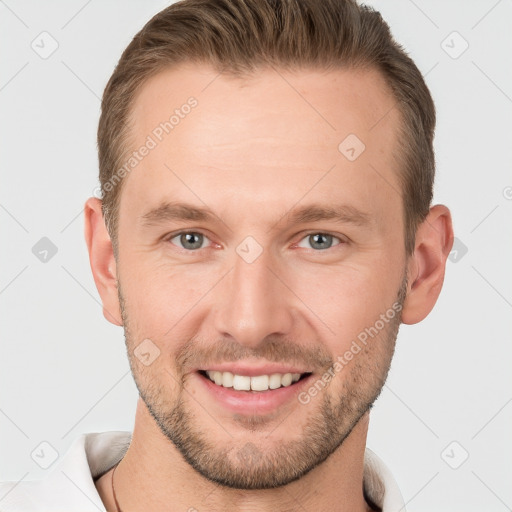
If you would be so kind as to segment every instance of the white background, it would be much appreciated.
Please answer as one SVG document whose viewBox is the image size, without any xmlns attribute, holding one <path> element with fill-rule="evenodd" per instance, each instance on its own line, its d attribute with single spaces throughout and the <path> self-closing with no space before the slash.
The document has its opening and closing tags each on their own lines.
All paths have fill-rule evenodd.
<svg viewBox="0 0 512 512">
<path fill-rule="evenodd" d="M 112 430 L 132 430 L 137 393 L 128 366 L 122 330 L 104 320 L 90 269 L 83 234 L 83 204 L 97 186 L 96 132 L 101 94 L 123 49 L 146 21 L 168 3 L 161 1 L 88 1 L 48 2 L 4 0 L 0 4 L 1 73 L 0 77 L 1 157 L 0 223 L 3 241 L 0 264 L 0 303 L 2 322 L 2 356 L 0 362 L 0 480 L 39 479 L 46 472 L 29 455 L 43 441 L 49 442 L 62 456 L 79 433 Z M 389 379 L 372 413 L 368 444 L 389 466 L 400 487 L 409 511 L 504 511 L 512 508 L 512 388 L 511 384 L 512 240 L 512 175 L 510 171 L 512 148 L 512 4 L 510 0 L 454 1 L 372 1 L 421 70 L 437 104 L 438 122 L 435 144 L 438 168 L 434 202 L 450 206 L 460 251 L 448 263 L 444 289 L 432 314 L 418 326 L 402 326 Z M 30 46 L 44 30 L 60 45 L 48 59 L 42 59 Z M 48 237 L 59 251 L 44 264 L 31 251 L 42 237 Z M 457 470 L 448 466 L 460 463 L 467 452 L 470 456 Z M 470 47 L 457 58 L 452 58 L 462 50 L 466 40 Z"/>
</svg>

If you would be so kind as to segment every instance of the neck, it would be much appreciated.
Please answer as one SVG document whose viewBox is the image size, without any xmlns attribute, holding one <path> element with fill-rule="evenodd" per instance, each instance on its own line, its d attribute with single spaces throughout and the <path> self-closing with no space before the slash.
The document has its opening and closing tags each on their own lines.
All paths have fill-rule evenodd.
<svg viewBox="0 0 512 512">
<path fill-rule="evenodd" d="M 340 512 L 361 512 L 370 510 L 363 497 L 363 464 L 369 416 L 365 414 L 339 448 L 325 461 L 298 480 L 280 488 L 261 490 L 242 490 L 226 488 L 207 480 L 188 464 L 173 444 L 163 435 L 139 397 L 134 430 L 130 446 L 115 473 L 115 492 L 122 512 L 137 510 L 141 512 L 156 510 L 199 510 L 203 512 L 218 510 L 246 512 L 257 510 L 263 512 L 279 510 L 287 511 L 304 510 L 330 510 Z M 116 510 L 111 490 L 111 470 L 95 483 L 107 510 Z"/>
</svg>

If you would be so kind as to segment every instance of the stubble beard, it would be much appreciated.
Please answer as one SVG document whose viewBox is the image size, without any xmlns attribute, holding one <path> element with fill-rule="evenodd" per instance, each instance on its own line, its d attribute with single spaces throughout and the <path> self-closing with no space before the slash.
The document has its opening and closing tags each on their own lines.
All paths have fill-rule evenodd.
<svg viewBox="0 0 512 512">
<path fill-rule="evenodd" d="M 227 440 L 216 444 L 209 434 L 213 429 L 214 419 L 205 413 L 208 423 L 201 425 L 190 406 L 194 401 L 187 391 L 185 382 L 177 378 L 178 392 L 173 400 L 168 396 L 170 388 L 163 385 L 170 379 L 147 378 L 140 375 L 140 365 L 133 354 L 136 343 L 130 332 L 125 300 L 118 286 L 128 356 L 133 376 L 141 398 L 160 430 L 178 450 L 188 464 L 209 481 L 232 489 L 249 490 L 269 489 L 284 486 L 302 477 L 324 461 L 340 447 L 366 412 L 370 410 L 381 392 L 388 374 L 401 321 L 401 309 L 376 338 L 371 340 L 340 373 L 344 378 L 341 392 L 337 397 L 328 392 L 329 385 L 305 406 L 297 403 L 300 408 L 311 408 L 311 412 L 305 421 L 300 440 L 291 440 L 278 436 L 278 432 L 286 432 L 286 428 L 272 427 L 262 443 L 258 443 L 252 432 L 264 429 L 268 421 L 260 416 L 240 416 L 236 422 L 249 433 L 242 441 L 236 442 L 226 433 Z M 395 302 L 402 305 L 405 299 L 408 279 L 404 276 Z M 293 413 L 281 420 L 283 426 L 294 417 Z M 197 411 L 205 412 L 200 405 L 194 404 Z M 215 425 L 215 432 L 226 431 Z"/>
</svg>

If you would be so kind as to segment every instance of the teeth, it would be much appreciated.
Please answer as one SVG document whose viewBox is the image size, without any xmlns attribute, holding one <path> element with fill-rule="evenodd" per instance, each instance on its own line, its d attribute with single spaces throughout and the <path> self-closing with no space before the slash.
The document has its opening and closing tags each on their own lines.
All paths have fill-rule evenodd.
<svg viewBox="0 0 512 512">
<path fill-rule="evenodd" d="M 251 384 L 251 390 L 258 391 L 264 391 L 268 390 L 269 386 L 269 379 L 268 375 L 262 375 L 260 376 L 255 376 L 250 378 Z"/>
<path fill-rule="evenodd" d="M 252 376 L 235 375 L 230 372 L 210 371 L 209 369 L 206 373 L 210 380 L 216 384 L 225 387 L 232 387 L 236 390 L 255 391 L 266 391 L 269 389 L 276 389 L 282 386 L 286 387 L 299 380 L 301 373 L 293 373 L 264 375 Z"/>
<path fill-rule="evenodd" d="M 215 384 L 220 385 L 222 385 L 223 381 L 223 377 L 221 372 L 215 372 L 214 375 L 214 380 Z"/>
<path fill-rule="evenodd" d="M 236 390 L 250 390 L 251 388 L 251 378 L 247 376 L 235 375 L 233 377 L 233 388 Z M 215 373 L 219 373 L 221 372 L 217 372 Z"/>
<path fill-rule="evenodd" d="M 233 387 L 233 374 L 230 372 L 214 372 L 222 375 L 222 386 L 227 387 Z"/>
</svg>

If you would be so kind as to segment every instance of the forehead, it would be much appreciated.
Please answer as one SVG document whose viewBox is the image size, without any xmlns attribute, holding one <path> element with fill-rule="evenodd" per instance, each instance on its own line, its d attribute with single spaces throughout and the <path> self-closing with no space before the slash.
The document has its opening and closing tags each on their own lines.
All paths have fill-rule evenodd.
<svg viewBox="0 0 512 512">
<path fill-rule="evenodd" d="M 350 129 L 369 142 L 372 135 L 381 136 L 386 133 L 391 136 L 390 127 L 398 123 L 399 116 L 395 100 L 381 73 L 374 69 L 304 70 L 290 71 L 274 68 L 265 68 L 240 77 L 220 73 L 208 66 L 187 63 L 154 75 L 143 85 L 134 99 L 131 111 L 133 126 L 132 135 L 139 140 L 151 132 L 161 123 L 167 120 L 193 97 L 197 100 L 198 107 L 187 123 L 189 130 L 173 129 L 172 137 L 175 143 L 186 143 L 192 134 L 190 124 L 194 125 L 194 133 L 198 136 L 206 132 L 213 142 L 237 139 L 244 142 L 248 135 L 253 137 L 258 135 L 277 136 L 293 142 L 335 142 Z M 223 131 L 211 130 L 222 125 Z"/>
<path fill-rule="evenodd" d="M 151 140 L 152 147 L 127 175 L 121 197 L 130 196 L 130 205 L 141 211 L 162 202 L 179 189 L 188 188 L 188 199 L 207 198 L 221 208 L 228 197 L 259 198 L 269 205 L 296 201 L 306 192 L 330 197 L 344 195 L 375 208 L 389 199 L 400 202 L 395 153 L 397 132 L 400 118 L 396 103 L 383 78 L 377 70 L 291 71 L 270 68 L 258 71 L 244 78 L 221 74 L 206 65 L 186 64 L 159 73 L 146 82 L 133 102 L 132 113 L 131 149 L 136 151 Z M 326 174 L 319 184 L 313 185 Z"/>
</svg>

